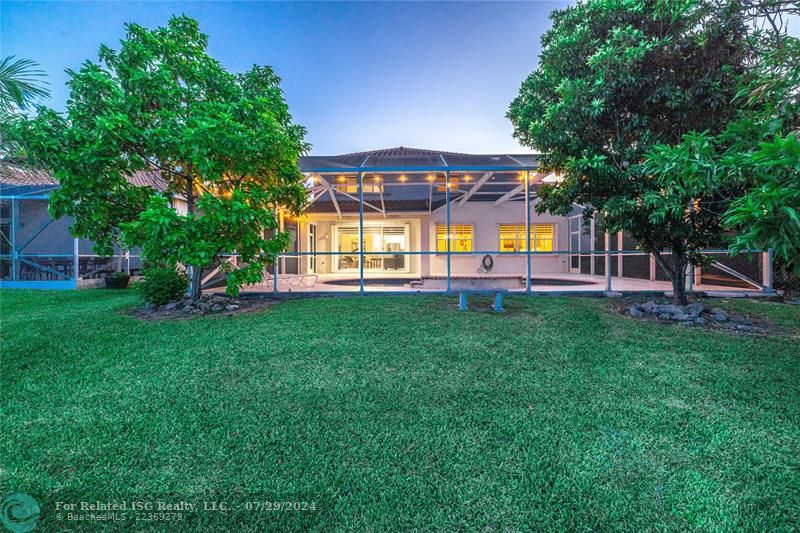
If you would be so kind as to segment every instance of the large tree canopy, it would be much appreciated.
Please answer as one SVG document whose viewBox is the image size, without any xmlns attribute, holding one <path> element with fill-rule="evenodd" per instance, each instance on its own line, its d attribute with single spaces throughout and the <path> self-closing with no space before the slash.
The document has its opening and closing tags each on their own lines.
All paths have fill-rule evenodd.
<svg viewBox="0 0 800 533">
<path fill-rule="evenodd" d="M 699 208 L 725 192 L 703 189 L 690 180 L 673 181 L 669 188 L 653 179 L 644 164 L 646 154 L 657 145 L 677 143 L 689 132 L 719 132 L 736 114 L 735 94 L 749 55 L 741 10 L 733 3 L 728 4 L 701 0 L 589 0 L 551 14 L 552 26 L 543 37 L 539 67 L 524 81 L 507 114 L 515 127 L 515 136 L 524 144 L 543 152 L 542 166 L 563 171 L 564 182 L 543 188 L 537 210 L 564 213 L 576 202 L 588 206 L 587 215 L 599 210 L 601 223 L 607 231 L 628 231 L 657 261 L 673 282 L 675 298 L 682 303 L 686 301 L 684 275 L 688 264 L 703 261 L 698 250 L 718 243 L 722 229 L 719 215 Z"/>
<path fill-rule="evenodd" d="M 73 232 L 94 239 L 106 253 L 114 240 L 123 237 L 129 246 L 142 246 L 148 261 L 177 262 L 193 267 L 192 294 L 199 295 L 200 268 L 211 264 L 222 253 L 238 253 L 245 267 L 230 274 L 227 288 L 235 293 L 241 284 L 260 280 L 265 266 L 288 243 L 286 234 L 277 233 L 277 209 L 299 212 L 306 199 L 304 179 L 297 165 L 298 157 L 307 151 L 304 128 L 293 123 L 277 77 L 271 68 L 255 66 L 245 74 L 232 74 L 207 53 L 207 40 L 195 20 L 183 16 L 171 18 L 167 26 L 151 30 L 131 23 L 118 51 L 102 45 L 97 63 L 88 61 L 76 72 L 70 72 L 70 95 L 65 116 L 44 108 L 19 134 L 34 158 L 53 171 L 62 185 L 50 200 L 53 215 L 74 217 Z M 132 185 L 125 176 L 140 170 L 158 171 L 166 183 L 167 193 Z M 172 195 L 180 195 L 189 207 L 185 216 L 169 208 Z"/>
<path fill-rule="evenodd" d="M 800 40 L 787 34 L 786 21 L 789 15 L 800 16 L 800 4 L 779 0 L 748 0 L 743 2 L 749 30 L 748 44 L 753 50 L 748 66 L 748 76 L 741 78 L 735 100 L 739 108 L 736 117 L 717 135 L 707 131 L 686 135 L 680 143 L 659 145 L 646 156 L 645 167 L 660 187 L 666 189 L 677 183 L 689 181 L 701 191 L 728 191 L 718 195 L 715 202 L 707 200 L 698 206 L 699 211 L 716 214 L 726 210 L 722 220 L 734 233 L 731 250 L 762 249 L 774 250 L 778 283 L 787 295 L 800 286 L 800 119 Z"/>
</svg>

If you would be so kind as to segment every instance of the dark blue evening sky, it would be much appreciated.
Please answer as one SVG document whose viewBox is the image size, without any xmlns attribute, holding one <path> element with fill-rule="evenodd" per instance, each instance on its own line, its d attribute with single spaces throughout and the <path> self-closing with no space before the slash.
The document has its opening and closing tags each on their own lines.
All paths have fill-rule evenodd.
<svg viewBox="0 0 800 533">
<path fill-rule="evenodd" d="M 151 27 L 165 24 L 171 14 L 184 13 L 199 20 L 202 30 L 209 35 L 209 52 L 231 71 L 242 71 L 254 64 L 270 64 L 282 78 L 286 95 L 295 120 L 308 128 L 314 154 L 331 154 L 402 145 L 478 153 L 524 151 L 511 136 L 512 127 L 504 115 L 523 78 L 536 66 L 540 35 L 549 27 L 548 13 L 567 2 L 370 3 L 340 2 L 281 3 L 247 2 L 224 3 L 98 2 L 20 2 L 4 0 L 0 3 L 0 54 L 36 59 L 48 74 L 53 95 L 48 105 L 62 111 L 67 97 L 64 68 L 77 69 L 85 59 L 96 60 L 100 42 L 117 49 L 127 21 Z"/>
</svg>

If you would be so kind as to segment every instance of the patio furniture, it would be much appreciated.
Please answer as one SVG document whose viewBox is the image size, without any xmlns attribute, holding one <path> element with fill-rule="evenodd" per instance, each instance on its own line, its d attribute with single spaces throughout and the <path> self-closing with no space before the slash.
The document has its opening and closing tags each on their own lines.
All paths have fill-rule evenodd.
<svg viewBox="0 0 800 533">
<path fill-rule="evenodd" d="M 352 256 L 341 256 L 339 259 L 339 269 L 350 269 L 358 267 L 358 260 Z"/>
<path fill-rule="evenodd" d="M 494 302 L 491 308 L 496 312 L 500 312 L 504 311 L 502 304 L 502 295 L 508 292 L 508 290 L 502 289 L 496 289 L 494 290 L 459 290 L 459 300 L 458 309 L 462 311 L 468 311 L 468 306 L 467 299 L 468 295 L 494 295 Z"/>
<path fill-rule="evenodd" d="M 395 255 L 393 256 L 389 256 L 384 258 L 384 270 L 400 270 L 404 268 L 404 256 L 400 255 Z"/>
<path fill-rule="evenodd" d="M 288 286 L 290 291 L 292 287 L 309 288 L 313 288 L 316 284 L 318 280 L 318 276 L 314 274 L 298 275 L 290 274 L 279 274 L 277 278 L 279 289 L 283 286 Z M 263 280 L 260 285 L 272 288 L 274 288 L 274 279 L 272 275 L 267 275 Z"/>
</svg>

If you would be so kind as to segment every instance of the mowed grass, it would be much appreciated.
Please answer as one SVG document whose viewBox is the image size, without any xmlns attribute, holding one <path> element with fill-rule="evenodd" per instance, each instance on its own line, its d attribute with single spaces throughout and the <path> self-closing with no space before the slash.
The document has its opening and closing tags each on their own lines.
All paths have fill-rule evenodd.
<svg viewBox="0 0 800 533">
<path fill-rule="evenodd" d="M 41 530 L 147 528 L 156 530 L 461 529 L 790 530 L 800 528 L 800 308 L 765 302 L 728 302 L 737 311 L 779 323 L 786 333 L 772 338 L 750 337 L 636 321 L 614 314 L 611 300 L 511 297 L 504 315 L 488 312 L 488 300 L 476 300 L 470 313 L 457 312 L 454 297 L 379 297 L 288 301 L 248 315 L 146 323 L 123 312 L 139 303 L 133 293 L 98 290 L 79 292 L 2 292 L 2 417 L 0 489 L 29 493 L 41 503 Z M 72 524 L 55 521 L 55 501 L 158 501 L 225 501 L 230 510 L 185 512 L 180 521 Z M 316 501 L 316 511 L 249 511 L 245 501 Z"/>
</svg>

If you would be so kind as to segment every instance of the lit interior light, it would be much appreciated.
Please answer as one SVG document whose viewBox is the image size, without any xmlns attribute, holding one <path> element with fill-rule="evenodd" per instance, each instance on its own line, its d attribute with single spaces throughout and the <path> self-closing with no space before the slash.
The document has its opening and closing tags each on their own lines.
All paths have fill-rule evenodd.
<svg viewBox="0 0 800 533">
<path fill-rule="evenodd" d="M 339 176 L 338 176 L 337 180 L 340 182 L 344 182 L 345 180 L 345 176 L 341 175 Z"/>
<path fill-rule="evenodd" d="M 431 182 L 434 181 L 434 176 L 430 174 L 428 174 L 426 179 Z"/>
<path fill-rule="evenodd" d="M 471 180 L 471 176 L 469 175 L 465 175 L 464 177 L 464 181 L 467 182 L 469 182 Z"/>
<path fill-rule="evenodd" d="M 407 179 L 406 175 L 402 174 L 398 178 L 400 182 L 406 182 L 407 180 Z"/>
</svg>

